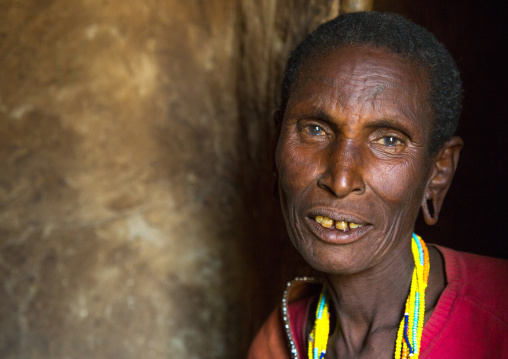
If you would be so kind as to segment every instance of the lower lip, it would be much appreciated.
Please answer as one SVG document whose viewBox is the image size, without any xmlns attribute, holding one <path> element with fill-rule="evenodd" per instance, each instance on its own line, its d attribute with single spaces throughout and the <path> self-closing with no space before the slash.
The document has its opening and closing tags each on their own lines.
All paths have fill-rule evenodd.
<svg viewBox="0 0 508 359">
<path fill-rule="evenodd" d="M 332 244 L 348 244 L 357 241 L 363 237 L 372 227 L 371 225 L 365 225 L 361 227 L 344 231 L 337 229 L 333 227 L 329 228 L 324 227 L 311 218 L 306 218 L 308 224 L 311 230 L 321 241 Z"/>
</svg>

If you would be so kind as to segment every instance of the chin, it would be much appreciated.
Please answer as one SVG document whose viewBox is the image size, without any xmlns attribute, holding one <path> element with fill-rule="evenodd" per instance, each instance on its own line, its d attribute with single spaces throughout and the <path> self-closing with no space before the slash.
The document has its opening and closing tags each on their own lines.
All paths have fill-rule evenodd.
<svg viewBox="0 0 508 359">
<path fill-rule="evenodd" d="M 295 245 L 296 248 L 306 262 L 314 269 L 320 272 L 333 275 L 346 274 L 353 274 L 361 272 L 370 267 L 373 261 L 357 254 L 362 252 L 354 247 L 358 247 L 353 243 L 346 245 L 332 245 L 324 243 L 312 243 L 311 245 L 303 246 Z"/>
</svg>

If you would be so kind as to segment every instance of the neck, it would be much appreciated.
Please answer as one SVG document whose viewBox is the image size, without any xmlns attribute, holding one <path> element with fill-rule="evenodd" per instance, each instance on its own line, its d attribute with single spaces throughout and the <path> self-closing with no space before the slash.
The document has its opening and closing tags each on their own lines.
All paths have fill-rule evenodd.
<svg viewBox="0 0 508 359">
<path fill-rule="evenodd" d="M 336 321 L 337 334 L 341 334 L 345 340 L 357 338 L 361 342 L 371 333 L 381 329 L 396 329 L 400 322 L 410 287 L 414 264 L 410 241 L 408 241 L 387 260 L 359 273 L 351 274 L 329 275 L 328 279 Z"/>
<path fill-rule="evenodd" d="M 391 260 L 388 260 L 360 273 L 327 276 L 330 290 L 332 312 L 336 319 L 335 329 L 330 340 L 335 343 L 335 349 L 340 348 L 351 353 L 361 351 L 368 339 L 380 340 L 387 345 L 387 351 L 392 353 L 398 326 L 402 318 L 407 297 L 409 292 L 414 265 L 414 261 L 410 241 L 395 252 Z M 439 252 L 433 247 L 428 247 L 430 258 L 430 271 L 428 285 L 425 298 L 426 306 L 425 321 L 429 318 L 444 288 L 446 283 L 442 258 Z"/>
</svg>

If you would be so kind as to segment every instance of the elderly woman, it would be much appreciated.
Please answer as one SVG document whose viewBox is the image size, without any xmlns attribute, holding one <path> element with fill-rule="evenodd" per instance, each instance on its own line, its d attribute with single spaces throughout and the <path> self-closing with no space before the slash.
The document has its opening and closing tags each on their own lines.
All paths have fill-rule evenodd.
<svg viewBox="0 0 508 359">
<path fill-rule="evenodd" d="M 322 280 L 301 278 L 289 283 L 280 308 L 273 313 L 257 335 L 250 349 L 249 358 L 467 358 L 508 357 L 508 301 L 506 281 L 508 270 L 507 261 L 458 252 L 434 245 L 428 245 L 412 231 L 420 208 L 427 224 L 435 224 L 458 162 L 462 140 L 454 135 L 461 107 L 462 87 L 455 64 L 443 45 L 424 29 L 397 15 L 374 13 L 354 13 L 341 16 L 321 26 L 301 43 L 291 55 L 284 74 L 281 106 L 276 115 L 278 127 L 278 142 L 275 156 L 281 204 L 291 242 L 311 266 L 324 274 Z"/>
</svg>

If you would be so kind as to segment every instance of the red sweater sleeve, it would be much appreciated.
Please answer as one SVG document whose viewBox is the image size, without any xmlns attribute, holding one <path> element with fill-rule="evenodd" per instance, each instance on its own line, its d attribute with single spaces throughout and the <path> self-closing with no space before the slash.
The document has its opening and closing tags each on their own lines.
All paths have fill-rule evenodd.
<svg viewBox="0 0 508 359">
<path fill-rule="evenodd" d="M 280 307 L 278 307 L 270 316 L 259 331 L 251 345 L 247 359 L 280 359 L 290 358 L 288 340 L 284 331 L 284 326 L 281 318 Z M 289 315 L 291 319 L 291 328 L 292 336 L 298 351 L 301 358 L 306 358 L 305 352 L 306 348 L 305 341 L 305 326 L 310 305 L 313 298 L 304 298 L 294 302 L 289 305 Z"/>
<path fill-rule="evenodd" d="M 447 276 L 447 286 L 442 294 L 430 319 L 425 325 L 422 337 L 422 348 L 421 357 L 429 359 L 438 358 L 508 358 L 508 261 L 460 252 L 445 248 L 436 246 L 444 256 Z"/>
<path fill-rule="evenodd" d="M 288 359 L 290 358 L 283 330 L 282 331 L 283 326 L 280 311 L 280 306 L 277 309 L 273 311 L 254 339 L 252 343 L 248 354 L 247 359 Z"/>
</svg>

